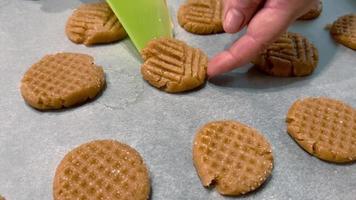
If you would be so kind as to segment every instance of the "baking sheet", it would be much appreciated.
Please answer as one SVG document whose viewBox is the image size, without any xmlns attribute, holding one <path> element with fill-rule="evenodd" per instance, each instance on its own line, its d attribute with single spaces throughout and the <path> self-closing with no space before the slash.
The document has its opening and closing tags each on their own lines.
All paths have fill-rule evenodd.
<svg viewBox="0 0 356 200">
<path fill-rule="evenodd" d="M 284 119 L 289 106 L 298 98 L 309 96 L 326 96 L 343 100 L 356 108 L 356 52 L 332 42 L 324 26 L 339 16 L 356 10 L 356 1 L 352 0 L 337 1 L 331 0 L 324 0 L 324 11 L 319 19 L 309 22 L 296 22 L 290 30 L 305 34 L 320 50 L 320 63 L 318 69 L 312 76 L 304 78 L 278 78 L 268 77 L 246 67 L 212 80 L 201 90 L 179 95 L 166 94 L 151 87 L 141 79 L 139 68 L 140 62 L 129 39 L 112 45 L 104 45 L 89 48 L 71 43 L 64 34 L 64 25 L 73 8 L 86 1 L 72 0 L 44 0 L 40 1 L 20 0 L 0 0 L 0 92 L 0 193 L 10 200 L 52 199 L 52 181 L 56 167 L 67 152 L 82 143 L 96 139 L 114 139 L 127 143 L 139 151 L 149 167 L 152 184 L 152 199 L 157 200 L 190 199 L 188 200 L 230 199 L 219 195 L 216 191 L 203 188 L 194 169 L 191 158 L 192 140 L 197 129 L 208 121 L 224 119 L 235 119 L 261 130 L 272 144 L 275 157 L 275 166 L 272 176 L 262 189 L 242 197 L 240 199 L 298 199 L 349 200 L 356 199 L 356 164 L 336 165 L 321 161 L 304 152 L 287 134 Z M 46 54 L 58 52 L 65 51 L 87 53 L 95 57 L 97 64 L 104 66 L 108 86 L 101 96 L 94 101 L 76 108 L 52 112 L 39 112 L 26 105 L 20 95 L 19 84 L 22 76 L 29 66 Z M 198 36 L 187 33 L 177 25 L 175 14 L 182 0 L 168 0 L 174 21 L 176 37 L 204 50 L 210 56 L 216 54 L 239 36 L 226 34 L 211 36 Z"/>
</svg>

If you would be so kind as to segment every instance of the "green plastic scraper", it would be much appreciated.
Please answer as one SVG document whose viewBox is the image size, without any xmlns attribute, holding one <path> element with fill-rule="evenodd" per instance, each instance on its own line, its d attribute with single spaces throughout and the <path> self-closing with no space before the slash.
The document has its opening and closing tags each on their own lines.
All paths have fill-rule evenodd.
<svg viewBox="0 0 356 200">
<path fill-rule="evenodd" d="M 167 5 L 165 0 L 107 0 L 107 1 L 114 12 L 119 19 L 138 51 L 142 50 L 150 40 L 161 37 L 172 37 L 172 25 Z"/>
</svg>

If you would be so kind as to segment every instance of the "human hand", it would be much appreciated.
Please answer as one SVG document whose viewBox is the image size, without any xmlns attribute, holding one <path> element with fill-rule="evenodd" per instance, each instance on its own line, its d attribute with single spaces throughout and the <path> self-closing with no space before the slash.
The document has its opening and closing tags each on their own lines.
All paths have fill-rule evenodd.
<svg viewBox="0 0 356 200">
<path fill-rule="evenodd" d="M 234 69 L 249 62 L 259 54 L 265 47 L 271 43 L 287 30 L 288 26 L 301 16 L 310 10 L 313 6 L 317 6 L 319 4 L 319 0 L 224 0 L 224 17 L 223 24 L 224 30 L 228 33 L 236 33 L 246 26 L 247 26 L 247 33 L 240 38 L 227 50 L 220 53 L 210 60 L 207 71 L 209 78 Z"/>
</svg>

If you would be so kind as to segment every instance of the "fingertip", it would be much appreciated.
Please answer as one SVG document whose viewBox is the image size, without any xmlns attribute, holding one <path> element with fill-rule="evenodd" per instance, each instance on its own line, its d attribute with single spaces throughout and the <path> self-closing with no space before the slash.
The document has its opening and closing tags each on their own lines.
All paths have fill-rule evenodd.
<svg viewBox="0 0 356 200">
<path fill-rule="evenodd" d="M 223 52 L 217 55 L 210 60 L 208 64 L 207 73 L 209 78 L 211 78 L 226 72 L 230 71 L 233 67 L 235 62 L 234 59 L 230 53 L 226 51 Z"/>
<path fill-rule="evenodd" d="M 209 61 L 207 70 L 207 74 L 208 78 L 211 78 L 216 76 L 217 74 L 215 68 L 214 61 L 212 60 L 210 61 Z"/>
</svg>

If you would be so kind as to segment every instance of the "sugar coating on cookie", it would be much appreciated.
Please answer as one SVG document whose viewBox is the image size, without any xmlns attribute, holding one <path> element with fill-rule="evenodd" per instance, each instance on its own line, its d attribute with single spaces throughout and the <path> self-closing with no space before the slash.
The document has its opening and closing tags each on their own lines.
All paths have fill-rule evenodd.
<svg viewBox="0 0 356 200">
<path fill-rule="evenodd" d="M 102 67 L 95 65 L 91 56 L 83 54 L 73 53 L 56 53 L 58 54 L 44 56 L 40 61 L 31 66 L 22 79 L 21 84 L 21 93 L 26 102 L 33 107 L 41 110 L 56 109 L 64 107 L 70 107 L 77 104 L 85 102 L 89 99 L 93 99 L 104 87 L 105 83 L 105 77 Z"/>
<path fill-rule="evenodd" d="M 339 163 L 350 162 L 356 160 L 356 110 L 341 101 L 322 97 L 317 98 L 309 98 L 298 100 L 292 105 L 288 112 L 287 117 L 288 132 L 293 139 L 305 150 L 311 154 L 323 160 Z"/>
<path fill-rule="evenodd" d="M 235 121 L 215 121 L 204 125 L 197 133 L 194 140 L 193 151 L 193 159 L 195 167 L 202 183 L 205 187 L 216 185 L 217 191 L 223 195 L 230 195 L 237 196 L 254 190 L 261 186 L 271 174 L 273 167 L 273 156 L 270 144 L 258 131 L 245 125 Z"/>
<path fill-rule="evenodd" d="M 187 91 L 198 87 L 205 83 L 208 60 L 207 56 L 199 49 L 190 47 L 185 43 L 176 39 L 168 38 L 162 38 L 160 39 L 152 40 L 141 52 L 144 62 L 141 68 L 142 77 L 153 86 L 167 92 L 174 93 Z"/>
<path fill-rule="evenodd" d="M 206 34 L 211 34 L 220 33 L 224 32 L 222 20 L 222 16 L 223 2 L 222 0 L 187 0 L 187 2 L 180 7 L 178 13 L 178 21 L 181 27 L 182 27 L 187 31 L 192 33 L 205 35 Z"/>
<path fill-rule="evenodd" d="M 114 200 L 148 200 L 150 191 L 150 182 L 147 168 L 142 158 L 136 150 L 125 144 L 111 140 L 98 140 L 81 145 L 68 153 L 61 162 L 57 169 L 54 179 L 54 200 L 82 199 L 91 200 L 107 199 Z"/>
<path fill-rule="evenodd" d="M 356 50 L 356 14 L 350 14 L 341 17 L 336 20 L 332 25 L 330 31 L 331 34 L 334 39 L 335 40 L 340 43 L 347 47 L 352 48 L 350 49 Z"/>
<path fill-rule="evenodd" d="M 98 3 L 92 3 L 84 4 L 77 8 L 69 18 L 66 25 L 66 33 L 69 39 L 74 42 L 80 44 L 82 43 L 88 46 L 96 44 L 110 43 L 121 40 L 127 36 L 127 34 L 123 27 L 109 6 L 106 2 L 102 2 Z"/>
<path fill-rule="evenodd" d="M 297 19 L 300 20 L 311 20 L 316 18 L 319 17 L 322 12 L 323 6 L 322 1 L 320 0 L 317 4 L 316 3 L 314 7 L 313 5 L 313 8 L 299 18 Z"/>
<path fill-rule="evenodd" d="M 258 56 L 252 62 L 258 69 L 267 74 L 274 76 L 288 77 L 297 76 L 305 76 L 310 74 L 314 71 L 317 66 L 319 57 L 317 48 L 303 36 L 299 34 L 295 33 L 287 32 L 278 38 L 275 42 L 270 45 Z"/>
</svg>

